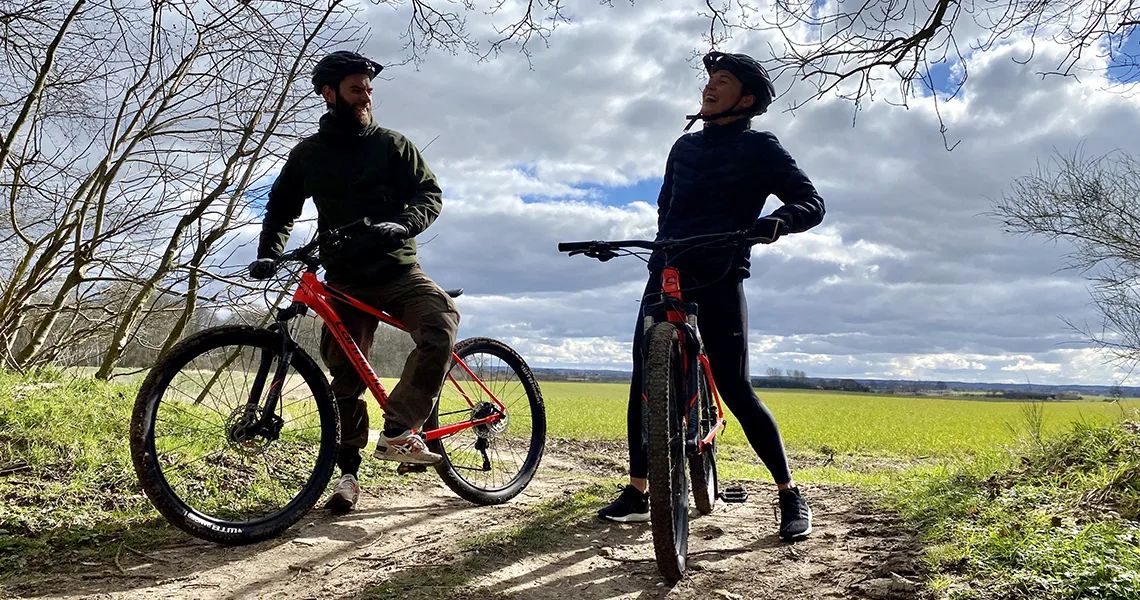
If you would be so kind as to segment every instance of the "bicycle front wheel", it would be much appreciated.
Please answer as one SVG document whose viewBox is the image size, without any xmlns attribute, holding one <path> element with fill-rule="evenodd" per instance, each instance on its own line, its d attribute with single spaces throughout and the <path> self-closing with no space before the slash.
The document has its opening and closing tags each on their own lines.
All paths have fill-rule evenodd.
<svg viewBox="0 0 1140 600">
<path fill-rule="evenodd" d="M 681 579 L 686 568 L 688 533 L 688 480 L 686 472 L 685 429 L 681 403 L 683 381 L 679 365 L 680 353 L 677 327 L 668 323 L 659 323 L 651 328 L 646 337 L 645 361 L 644 365 L 648 438 L 648 474 L 650 498 L 650 511 L 656 560 L 661 573 L 671 583 Z"/>
<path fill-rule="evenodd" d="M 294 350 L 285 379 L 273 381 L 282 356 L 282 335 L 242 325 L 205 330 L 180 342 L 152 368 L 137 396 L 131 423 L 130 444 L 135 471 L 148 498 L 168 521 L 196 537 L 225 544 L 251 543 L 276 536 L 298 521 L 316 502 L 332 476 L 339 438 L 338 413 L 322 371 L 300 347 Z M 280 396 L 271 414 L 266 417 L 266 398 L 275 387 Z"/>
<path fill-rule="evenodd" d="M 454 350 L 461 362 L 454 361 L 445 380 L 435 407 L 425 426 L 425 432 L 487 418 L 496 414 L 502 408 L 502 417 L 491 423 L 461 428 L 456 432 L 428 442 L 432 451 L 443 455 L 444 459 L 436 468 L 444 483 L 462 498 L 479 505 L 491 505 L 506 502 L 522 491 L 529 483 L 537 470 L 544 450 L 546 427 L 544 405 L 538 384 L 528 366 L 515 351 L 502 342 L 487 338 L 471 338 L 458 343 Z"/>
</svg>

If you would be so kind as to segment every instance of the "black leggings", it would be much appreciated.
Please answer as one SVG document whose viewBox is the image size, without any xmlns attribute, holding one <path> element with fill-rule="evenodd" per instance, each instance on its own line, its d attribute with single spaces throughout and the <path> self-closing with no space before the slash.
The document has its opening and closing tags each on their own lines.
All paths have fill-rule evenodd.
<svg viewBox="0 0 1140 600">
<path fill-rule="evenodd" d="M 715 383 L 724 403 L 739 422 L 749 442 L 772 475 L 777 484 L 786 484 L 792 480 L 779 430 L 772 415 L 755 394 L 752 388 L 748 366 L 747 323 L 747 306 L 741 278 L 730 276 L 714 284 L 683 292 L 683 300 L 698 303 L 698 328 L 705 347 Z M 633 345 L 633 365 L 627 421 L 630 457 L 630 477 L 646 478 L 648 470 L 647 442 L 643 437 L 643 372 L 641 355 L 643 335 L 640 310 Z M 645 294 L 659 294 L 661 287 L 659 274 L 650 277 Z"/>
</svg>

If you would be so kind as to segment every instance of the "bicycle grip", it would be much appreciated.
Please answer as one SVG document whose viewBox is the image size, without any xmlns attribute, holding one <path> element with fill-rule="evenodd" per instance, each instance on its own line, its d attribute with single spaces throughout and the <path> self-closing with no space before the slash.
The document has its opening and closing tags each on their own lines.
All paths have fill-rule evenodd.
<svg viewBox="0 0 1140 600">
<path fill-rule="evenodd" d="M 558 244 L 558 252 L 570 252 L 587 250 L 593 247 L 598 242 L 590 241 L 583 242 L 562 242 Z"/>
</svg>

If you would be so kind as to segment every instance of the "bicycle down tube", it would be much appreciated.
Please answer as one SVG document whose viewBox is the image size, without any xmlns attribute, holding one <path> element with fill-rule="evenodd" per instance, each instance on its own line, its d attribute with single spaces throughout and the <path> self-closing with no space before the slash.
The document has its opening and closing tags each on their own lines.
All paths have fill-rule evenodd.
<svg viewBox="0 0 1140 600">
<path fill-rule="evenodd" d="M 395 318 L 350 296 L 320 282 L 314 273 L 304 272 L 292 302 L 311 307 L 329 327 L 338 343 L 345 352 L 352 364 L 382 408 L 386 406 L 388 393 L 360 349 L 327 299 L 333 298 L 375 317 L 386 324 L 406 332 L 405 327 Z M 453 351 L 452 357 L 494 402 L 498 409 L 498 413 L 477 419 L 471 419 L 436 429 L 422 432 L 426 440 L 433 440 L 448 436 L 468 428 L 494 423 L 502 418 L 505 407 L 497 397 Z M 475 405 L 449 373 L 449 378 L 470 406 Z"/>
</svg>

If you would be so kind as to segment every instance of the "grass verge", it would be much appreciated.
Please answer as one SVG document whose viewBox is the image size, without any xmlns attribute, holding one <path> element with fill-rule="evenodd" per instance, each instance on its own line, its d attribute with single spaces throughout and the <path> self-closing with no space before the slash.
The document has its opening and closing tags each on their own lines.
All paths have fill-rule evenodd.
<svg viewBox="0 0 1140 600">
<path fill-rule="evenodd" d="M 174 533 L 151 508 L 134 477 L 127 440 L 134 388 L 92 380 L 73 380 L 45 370 L 27 378 L 0 373 L 0 390 L 8 396 L 0 401 L 0 551 L 0 575 L 54 563 L 98 560 L 119 551 L 121 544 L 139 550 L 163 542 Z"/>
<path fill-rule="evenodd" d="M 934 577 L 930 585 L 942 598 L 965 599 L 1140 600 L 1140 424 L 1130 420 L 1115 424 L 1075 424 L 1070 431 L 1050 439 L 1029 442 L 1021 458 L 996 470 L 989 464 L 963 463 L 939 467 L 891 479 L 886 485 L 886 504 L 922 530 L 928 546 L 925 556 Z"/>
<path fill-rule="evenodd" d="M 107 566 L 124 550 L 143 550 L 190 538 L 161 518 L 141 491 L 132 466 L 129 445 L 129 425 L 138 383 L 123 384 L 75 378 L 52 371 L 41 371 L 26 377 L 0 372 L 0 577 L 45 570 L 57 564 Z M 366 459 L 361 466 L 361 481 L 372 489 L 415 484 L 414 477 L 400 478 L 390 464 Z"/>
</svg>

